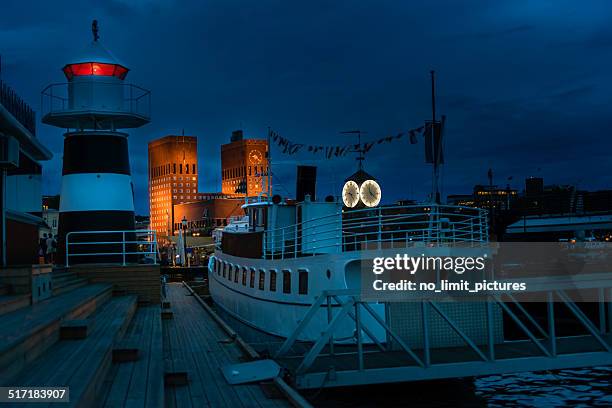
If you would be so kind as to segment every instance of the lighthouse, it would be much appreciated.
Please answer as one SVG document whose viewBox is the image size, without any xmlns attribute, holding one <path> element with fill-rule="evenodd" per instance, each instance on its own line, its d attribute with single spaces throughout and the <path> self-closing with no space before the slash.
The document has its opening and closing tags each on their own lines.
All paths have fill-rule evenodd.
<svg viewBox="0 0 612 408">
<path fill-rule="evenodd" d="M 117 257 L 102 254 L 125 252 L 125 233 L 133 237 L 134 223 L 134 198 L 128 151 L 128 134 L 119 130 L 141 127 L 150 121 L 150 91 L 124 81 L 130 70 L 102 46 L 99 38 L 97 21 L 93 21 L 92 28 L 93 40 L 81 54 L 62 68 L 67 83 L 50 85 L 42 91 L 43 123 L 65 129 L 59 219 L 58 253 L 60 262 L 65 260 L 66 238 L 69 233 L 70 263 L 117 262 Z M 105 243 L 96 245 L 79 245 L 78 242 Z M 116 234 L 101 231 L 118 231 Z M 119 242 L 115 246 L 109 242 Z M 92 257 L 92 253 L 100 254 Z"/>
</svg>

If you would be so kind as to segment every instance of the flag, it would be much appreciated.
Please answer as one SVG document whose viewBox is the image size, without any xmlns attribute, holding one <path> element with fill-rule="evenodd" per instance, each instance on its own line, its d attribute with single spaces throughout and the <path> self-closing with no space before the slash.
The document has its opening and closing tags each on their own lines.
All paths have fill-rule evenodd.
<svg viewBox="0 0 612 408">
<path fill-rule="evenodd" d="M 409 138 L 410 136 L 410 144 L 416 144 L 417 142 L 417 137 L 415 131 L 416 130 L 411 130 L 410 133 Z"/>
<path fill-rule="evenodd" d="M 425 153 L 426 163 L 431 163 L 444 164 L 444 157 L 442 147 L 442 123 L 438 121 L 434 123 L 429 122 L 425 127 Z"/>
</svg>

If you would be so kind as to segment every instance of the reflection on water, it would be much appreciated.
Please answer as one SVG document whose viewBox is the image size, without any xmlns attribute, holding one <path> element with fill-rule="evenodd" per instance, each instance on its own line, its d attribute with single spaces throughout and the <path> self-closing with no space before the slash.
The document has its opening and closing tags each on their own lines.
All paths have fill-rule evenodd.
<svg viewBox="0 0 612 408">
<path fill-rule="evenodd" d="M 314 390 L 306 390 L 301 392 L 315 407 L 357 408 L 362 407 L 433 407 L 437 408 L 458 407 L 612 407 L 612 367 L 602 367 L 543 372 L 533 372 L 490 376 L 473 379 L 466 379 L 375 385 L 356 387 Z M 269 354 L 270 345 L 279 346 L 283 341 L 255 330 L 236 320 L 219 308 L 214 309 L 249 343 L 264 355 Z"/>
<path fill-rule="evenodd" d="M 541 372 L 501 375 L 478 378 L 474 381 L 476 394 L 487 402 L 488 407 L 524 406 L 551 407 L 567 407 L 612 406 L 612 367 L 607 366 L 594 368 L 565 370 L 550 372 Z"/>
</svg>

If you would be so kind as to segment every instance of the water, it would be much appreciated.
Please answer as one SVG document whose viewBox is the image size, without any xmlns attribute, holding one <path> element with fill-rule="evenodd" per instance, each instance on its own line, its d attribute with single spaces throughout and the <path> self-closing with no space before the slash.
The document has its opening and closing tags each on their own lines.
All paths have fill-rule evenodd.
<svg viewBox="0 0 612 408">
<path fill-rule="evenodd" d="M 362 408 L 368 407 L 461 407 L 612 407 L 612 366 L 592 368 L 496 375 L 467 379 L 374 385 L 366 386 L 300 391 L 315 407 Z M 214 309 L 249 343 L 258 351 L 269 349 L 268 344 L 281 345 L 281 340 L 257 331 L 239 322 L 218 307 Z"/>
<path fill-rule="evenodd" d="M 482 377 L 474 379 L 464 379 L 380 385 L 320 390 L 306 390 L 301 393 L 317 407 L 400 407 L 404 406 L 417 407 L 553 407 L 612 407 L 612 367 L 597 367 L 586 369 L 564 370 L 549 372 L 533 372 Z"/>
<path fill-rule="evenodd" d="M 491 376 L 479 378 L 474 381 L 476 395 L 483 399 L 489 407 L 527 406 L 548 407 L 612 407 L 612 366 L 580 369 L 573 369 L 544 372 L 536 372 Z"/>
</svg>

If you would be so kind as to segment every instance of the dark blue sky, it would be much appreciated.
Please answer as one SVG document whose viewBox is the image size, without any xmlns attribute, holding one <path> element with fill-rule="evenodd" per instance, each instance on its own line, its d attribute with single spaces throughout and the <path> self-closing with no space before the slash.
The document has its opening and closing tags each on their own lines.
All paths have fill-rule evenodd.
<svg viewBox="0 0 612 408">
<path fill-rule="evenodd" d="M 547 183 L 577 184 L 581 188 L 596 189 L 612 187 L 612 173 L 610 96 L 612 92 L 612 4 L 608 1 L 522 0 L 408 1 L 187 1 L 153 0 L 113 1 L 3 1 L 0 14 L 0 52 L 3 58 L 3 78 L 38 110 L 41 90 L 48 84 L 65 80 L 60 70 L 91 39 L 90 20 L 99 19 L 102 43 L 132 70 L 126 80 L 151 89 L 153 97 L 152 123 L 129 134 L 137 213 L 148 213 L 146 166 L 146 141 L 168 134 L 184 132 L 199 137 L 200 191 L 219 191 L 220 144 L 227 142 L 232 130 L 242 127 L 248 137 L 265 137 L 267 125 L 294 142 L 338 144 L 353 140 L 338 131 L 362 128 L 372 139 L 417 126 L 430 116 L 428 70 L 438 71 L 439 111 L 448 117 L 443 194 L 470 192 L 473 184 L 486 182 L 487 169 L 492 166 L 497 184 L 513 175 L 512 186 L 520 189 L 527 175 L 542 175 Z M 430 168 L 423 163 L 423 146 L 404 142 L 375 147 L 364 164 L 367 171 L 380 179 L 384 202 L 404 198 L 425 199 L 431 185 Z M 55 158 L 44 165 L 44 194 L 59 193 L 63 131 L 39 123 L 38 137 L 55 153 Z M 321 195 L 339 191 L 343 179 L 355 170 L 355 161 L 350 158 L 320 162 L 318 187 Z M 295 163 L 313 164 L 312 155 L 283 156 L 274 149 L 277 193 L 294 195 Z"/>
</svg>

